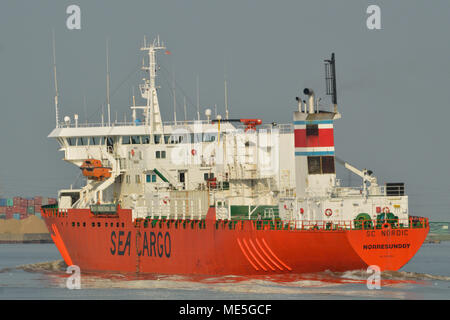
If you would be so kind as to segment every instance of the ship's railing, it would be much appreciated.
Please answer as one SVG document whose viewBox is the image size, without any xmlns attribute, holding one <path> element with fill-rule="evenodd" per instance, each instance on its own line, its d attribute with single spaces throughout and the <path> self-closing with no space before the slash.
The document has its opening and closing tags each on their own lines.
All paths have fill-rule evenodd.
<svg viewBox="0 0 450 320">
<path fill-rule="evenodd" d="M 248 228 L 255 230 L 315 231 L 328 232 L 340 232 L 350 230 L 371 230 L 394 231 L 400 231 L 410 229 L 420 229 L 429 227 L 429 222 L 428 218 L 418 217 L 411 217 L 408 219 L 387 221 L 373 220 L 345 221 L 336 221 L 332 222 L 326 221 L 294 221 L 272 220 L 217 220 L 213 222 L 208 222 L 204 219 L 168 219 L 164 218 L 158 219 L 135 219 L 135 227 L 152 228 L 199 229 L 197 230 L 213 228 L 217 230 L 248 230 Z"/>
<path fill-rule="evenodd" d="M 323 220 L 317 221 L 305 221 L 299 220 L 295 221 L 277 220 L 268 221 L 266 220 L 262 220 L 258 221 L 252 220 L 253 225 L 259 230 L 309 230 L 313 231 L 317 230 L 324 231 L 362 230 L 373 230 L 377 229 L 388 230 L 397 230 L 415 228 L 426 228 L 429 226 L 429 222 L 428 218 L 411 216 L 407 219 L 393 219 L 371 220 L 364 220 L 330 221 Z"/>
<path fill-rule="evenodd" d="M 345 195 L 362 195 L 364 191 L 363 192 L 363 187 L 344 187 L 338 186 L 340 187 L 334 187 L 331 192 L 331 196 L 333 197 L 337 197 Z M 385 196 L 386 194 L 386 187 L 384 186 L 378 186 L 376 187 L 372 187 L 367 189 L 368 191 L 368 196 Z"/>
<path fill-rule="evenodd" d="M 81 123 L 83 122 L 73 123 L 68 123 L 61 121 L 58 125 L 59 128 L 79 128 L 102 127 L 113 127 L 136 126 L 143 126 L 146 124 L 142 122 L 122 121 L 117 121 L 113 122 L 109 125 L 105 122 Z M 293 124 L 264 124 L 257 126 L 257 130 L 269 130 L 267 131 L 277 130 L 281 133 L 293 133 Z M 162 126 L 179 126 L 200 125 L 198 124 L 205 125 L 211 124 L 211 121 L 205 120 L 188 120 L 186 121 L 164 121 Z M 245 125 L 237 124 L 232 124 L 236 129 L 245 131 L 246 127 Z"/>
</svg>

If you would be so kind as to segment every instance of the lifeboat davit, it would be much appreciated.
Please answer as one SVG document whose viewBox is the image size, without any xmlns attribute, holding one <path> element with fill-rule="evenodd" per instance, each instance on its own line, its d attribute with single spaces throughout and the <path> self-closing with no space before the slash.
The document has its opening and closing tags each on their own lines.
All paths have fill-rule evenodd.
<svg viewBox="0 0 450 320">
<path fill-rule="evenodd" d="M 102 162 L 100 160 L 92 159 L 88 159 L 83 162 L 83 163 L 80 168 L 82 171 L 83 175 L 92 180 L 101 181 L 105 180 L 107 178 L 111 177 L 111 168 L 102 166 Z"/>
</svg>

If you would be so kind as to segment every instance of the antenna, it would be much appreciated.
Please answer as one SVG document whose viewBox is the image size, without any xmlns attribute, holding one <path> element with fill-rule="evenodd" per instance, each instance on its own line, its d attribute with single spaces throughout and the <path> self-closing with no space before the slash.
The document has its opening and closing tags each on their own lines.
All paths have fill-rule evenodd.
<svg viewBox="0 0 450 320">
<path fill-rule="evenodd" d="M 104 104 L 102 104 L 102 109 L 101 120 L 102 128 L 104 125 Z"/>
<path fill-rule="evenodd" d="M 200 119 L 200 110 L 199 93 L 199 77 L 197 74 L 197 117 L 199 121 Z"/>
<path fill-rule="evenodd" d="M 108 126 L 111 126 L 111 117 L 110 98 L 110 80 L 109 61 L 109 40 L 107 37 L 106 42 L 106 60 L 107 76 L 106 80 L 107 84 L 107 100 L 108 118 Z"/>
<path fill-rule="evenodd" d="M 184 95 L 184 120 L 186 123 L 187 119 L 186 104 L 186 98 Z"/>
<path fill-rule="evenodd" d="M 86 125 L 88 121 L 87 117 L 88 119 L 87 112 L 87 106 L 86 99 L 86 95 L 83 96 L 84 112 L 85 121 Z"/>
<path fill-rule="evenodd" d="M 337 113 L 337 97 L 336 82 L 335 61 L 335 56 L 333 52 L 330 60 L 324 60 L 325 64 L 325 72 L 326 90 L 326 94 L 332 96 L 332 103 L 334 106 L 334 112 Z"/>
<path fill-rule="evenodd" d="M 175 84 L 175 72 L 173 69 L 173 100 L 174 116 L 174 122 L 175 126 L 177 124 L 176 109 L 176 101 Z"/>
<path fill-rule="evenodd" d="M 228 102 L 228 97 L 227 82 L 226 77 L 224 82 L 225 92 L 225 115 L 226 119 L 229 119 Z"/>
<path fill-rule="evenodd" d="M 54 77 L 55 95 L 54 100 L 55 108 L 56 124 L 56 128 L 60 127 L 59 126 L 59 118 L 58 99 L 58 87 L 57 83 L 56 64 L 56 59 L 55 40 L 55 32 L 53 28 L 52 31 L 52 37 L 53 57 L 53 61 Z"/>
</svg>

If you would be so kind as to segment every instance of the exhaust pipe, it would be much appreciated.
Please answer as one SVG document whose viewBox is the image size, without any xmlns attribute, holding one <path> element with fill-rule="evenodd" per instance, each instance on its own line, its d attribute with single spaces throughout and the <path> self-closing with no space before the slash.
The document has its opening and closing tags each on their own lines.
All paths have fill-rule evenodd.
<svg viewBox="0 0 450 320">
<path fill-rule="evenodd" d="M 308 101 L 309 109 L 309 113 L 314 113 L 314 93 L 312 89 L 306 88 L 303 91 L 303 93 L 309 97 L 309 103 Z"/>
</svg>

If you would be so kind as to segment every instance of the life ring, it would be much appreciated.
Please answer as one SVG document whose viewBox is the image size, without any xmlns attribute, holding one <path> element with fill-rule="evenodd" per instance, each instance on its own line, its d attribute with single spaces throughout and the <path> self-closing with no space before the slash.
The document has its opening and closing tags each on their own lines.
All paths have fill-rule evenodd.
<svg viewBox="0 0 450 320">
<path fill-rule="evenodd" d="M 192 148 L 191 153 L 194 157 L 196 155 L 196 151 L 197 150 L 193 149 Z"/>
<path fill-rule="evenodd" d="M 382 211 L 384 212 L 382 213 L 388 214 L 386 213 L 390 213 L 389 207 L 384 207 Z"/>
<path fill-rule="evenodd" d="M 168 205 L 166 204 L 170 203 L 170 198 L 167 196 L 165 196 L 162 200 L 165 205 Z"/>
<path fill-rule="evenodd" d="M 325 210 L 325 214 L 328 218 L 329 217 L 332 215 L 332 210 L 329 208 Z"/>
<path fill-rule="evenodd" d="M 302 208 L 300 208 L 300 213 L 303 214 L 304 214 L 304 209 Z"/>
<path fill-rule="evenodd" d="M 383 222 L 382 229 L 390 229 L 391 227 L 391 225 L 389 223 L 385 222 L 384 224 Z"/>
</svg>

